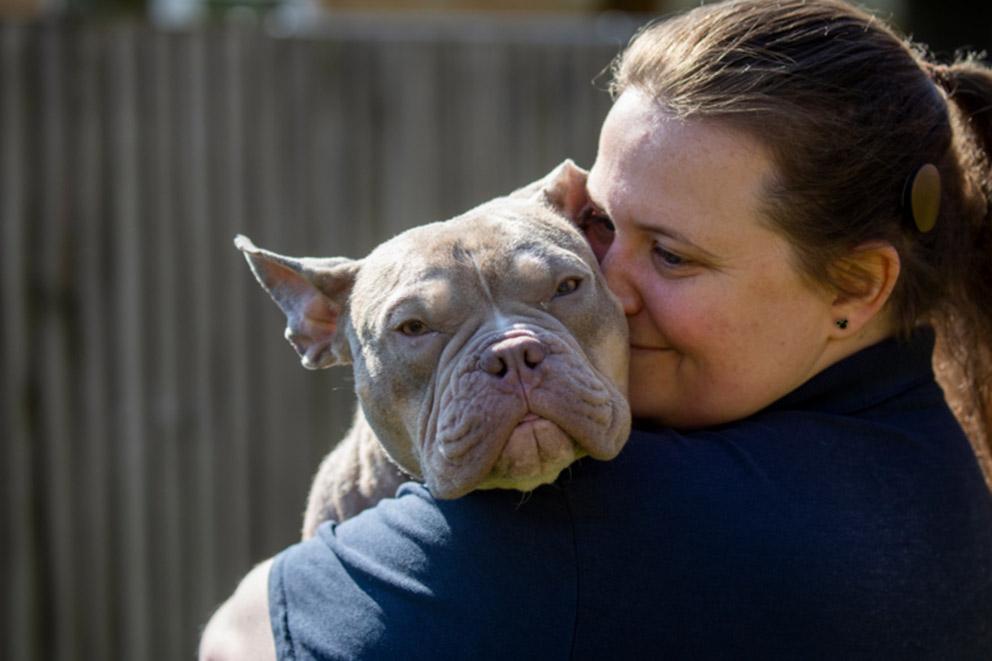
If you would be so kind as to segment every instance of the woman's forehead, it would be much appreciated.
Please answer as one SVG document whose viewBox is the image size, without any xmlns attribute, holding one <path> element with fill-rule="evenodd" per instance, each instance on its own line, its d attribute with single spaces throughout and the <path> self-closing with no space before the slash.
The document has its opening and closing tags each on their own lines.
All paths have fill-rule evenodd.
<svg viewBox="0 0 992 661">
<path fill-rule="evenodd" d="M 642 94 L 627 97 L 626 91 L 604 124 L 599 155 L 590 173 L 588 185 L 590 197 L 622 223 L 628 222 L 641 226 L 662 225 L 700 240 L 732 241 L 751 215 L 758 223 L 766 184 L 772 173 L 772 164 L 765 149 L 747 134 L 714 120 L 677 118 L 665 112 L 661 106 Z"/>
<path fill-rule="evenodd" d="M 748 132 L 734 126 L 727 120 L 711 117 L 680 117 L 668 111 L 662 103 L 638 90 L 634 89 L 626 92 L 617 100 L 604 122 L 600 138 L 599 155 L 616 164 L 639 158 L 639 166 L 654 161 L 660 166 L 671 164 L 677 168 L 686 167 L 715 169 L 732 168 L 748 161 L 761 168 L 771 164 L 768 150 Z"/>
</svg>

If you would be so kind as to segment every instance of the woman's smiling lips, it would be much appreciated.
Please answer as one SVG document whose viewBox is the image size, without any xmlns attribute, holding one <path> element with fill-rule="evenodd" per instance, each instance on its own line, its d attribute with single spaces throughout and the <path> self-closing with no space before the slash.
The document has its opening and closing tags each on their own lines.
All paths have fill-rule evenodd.
<svg viewBox="0 0 992 661">
<path fill-rule="evenodd" d="M 630 342 L 630 350 L 649 351 L 668 351 L 672 349 L 669 347 L 665 347 L 651 346 L 638 343 Z"/>
</svg>

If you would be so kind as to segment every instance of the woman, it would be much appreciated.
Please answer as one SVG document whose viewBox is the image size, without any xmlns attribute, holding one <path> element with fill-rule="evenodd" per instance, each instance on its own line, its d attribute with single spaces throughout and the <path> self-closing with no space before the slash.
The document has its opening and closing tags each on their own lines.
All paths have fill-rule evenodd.
<svg viewBox="0 0 992 661">
<path fill-rule="evenodd" d="M 453 502 L 436 502 L 420 487 L 406 486 L 398 498 L 291 549 L 253 571 L 211 625 L 202 650 L 207 657 L 273 658 L 273 636 L 281 658 L 990 658 L 992 654 L 992 501 L 973 453 L 930 371 L 935 331 L 948 355 L 961 411 L 978 437 L 988 428 L 992 369 L 992 220 L 989 206 L 992 75 L 976 63 L 936 66 L 873 18 L 840 2 L 742 0 L 706 6 L 644 30 L 615 64 L 615 104 L 604 125 L 581 222 L 628 317 L 631 331 L 631 406 L 639 422 L 622 456 L 610 463 L 582 462 L 554 487 L 538 489 L 523 507 L 513 494 L 483 491 Z"/>
</svg>

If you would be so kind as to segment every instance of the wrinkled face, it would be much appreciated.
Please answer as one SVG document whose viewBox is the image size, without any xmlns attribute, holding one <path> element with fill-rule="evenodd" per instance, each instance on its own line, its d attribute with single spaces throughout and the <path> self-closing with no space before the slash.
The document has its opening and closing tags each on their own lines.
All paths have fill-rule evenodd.
<svg viewBox="0 0 992 661">
<path fill-rule="evenodd" d="M 563 468 L 584 454 L 607 460 L 618 453 L 629 431 L 629 412 L 623 394 L 626 378 L 627 327 L 617 302 L 611 295 L 580 232 L 536 201 L 500 198 L 451 221 L 415 228 L 380 246 L 366 259 L 350 297 L 351 343 L 357 391 L 364 413 L 386 450 L 403 469 L 424 479 L 437 497 L 454 498 L 476 488 L 512 488 L 527 490 L 554 480 Z"/>
<path fill-rule="evenodd" d="M 618 99 L 603 126 L 597 159 L 589 175 L 588 190 L 594 209 L 583 222 L 612 290 L 621 301 L 630 326 L 630 398 L 633 415 L 678 427 L 698 427 L 738 419 L 761 409 L 798 386 L 825 366 L 824 355 L 831 321 L 831 294 L 811 288 L 794 267 L 790 245 L 763 221 L 761 210 L 762 187 L 773 173 L 770 159 L 755 141 L 726 127 L 703 120 L 679 121 L 638 90 L 628 90 Z"/>
</svg>

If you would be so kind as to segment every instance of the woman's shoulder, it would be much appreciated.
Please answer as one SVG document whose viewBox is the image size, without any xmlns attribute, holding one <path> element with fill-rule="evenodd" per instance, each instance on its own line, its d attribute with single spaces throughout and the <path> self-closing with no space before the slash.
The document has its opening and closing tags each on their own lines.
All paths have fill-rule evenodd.
<svg viewBox="0 0 992 661">
<path fill-rule="evenodd" d="M 575 523 L 577 551 L 586 593 L 624 607 L 580 606 L 580 611 L 609 614 L 595 626 L 577 626 L 578 644 L 605 654 L 610 650 L 588 632 L 610 630 L 620 637 L 634 636 L 646 613 L 660 621 L 681 623 L 678 635 L 666 642 L 674 652 L 705 657 L 736 649 L 765 650 L 775 640 L 779 656 L 803 657 L 818 649 L 822 659 L 843 657 L 855 648 L 885 654 L 897 644 L 917 649 L 954 649 L 947 632 L 961 632 L 963 649 L 992 644 L 992 581 L 987 564 L 992 554 L 992 500 L 973 460 L 940 458 L 945 441 L 929 442 L 925 433 L 913 434 L 889 422 L 823 411 L 780 411 L 706 431 L 635 430 L 627 447 L 613 463 L 585 462 L 574 471 L 569 496 Z"/>
<path fill-rule="evenodd" d="M 602 474 L 614 473 L 617 482 L 637 483 L 651 476 L 647 483 L 674 491 L 669 495 L 685 503 L 686 490 L 697 490 L 716 507 L 735 508 L 739 503 L 759 498 L 784 507 L 800 505 L 825 517 L 874 516 L 884 511 L 879 502 L 915 503 L 921 511 L 941 516 L 939 503 L 987 501 L 988 491 L 969 442 L 931 379 L 922 379 L 886 397 L 875 397 L 864 391 L 845 401 L 823 391 L 787 406 L 774 406 L 745 419 L 712 428 L 689 431 L 666 429 L 636 422 L 629 442 L 615 466 L 598 466 L 594 482 L 599 483 Z"/>
</svg>

